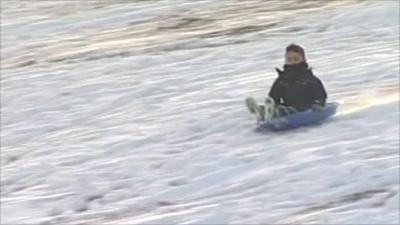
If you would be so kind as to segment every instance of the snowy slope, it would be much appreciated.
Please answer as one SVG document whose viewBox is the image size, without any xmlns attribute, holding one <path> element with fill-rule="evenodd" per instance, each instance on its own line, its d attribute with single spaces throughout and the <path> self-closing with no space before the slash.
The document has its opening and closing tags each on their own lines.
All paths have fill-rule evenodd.
<svg viewBox="0 0 400 225">
<path fill-rule="evenodd" d="M 309 1 L 294 5 L 294 1 L 187 1 L 138 1 L 132 2 L 76 1 L 6 1 L 2 2 L 1 35 L 1 224 L 100 224 L 261 224 L 309 223 L 330 224 L 399 224 L 399 219 L 399 59 L 399 1 Z M 305 46 L 309 62 L 328 90 L 330 101 L 342 101 L 339 114 L 323 125 L 279 133 L 256 133 L 254 120 L 244 107 L 243 100 L 250 95 L 262 101 L 276 75 L 273 68 L 282 66 L 284 46 L 294 41 Z"/>
</svg>

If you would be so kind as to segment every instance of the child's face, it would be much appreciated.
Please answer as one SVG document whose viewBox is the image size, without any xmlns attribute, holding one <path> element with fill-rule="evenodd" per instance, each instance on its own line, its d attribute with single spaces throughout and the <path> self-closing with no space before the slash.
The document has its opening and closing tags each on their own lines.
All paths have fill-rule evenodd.
<svg viewBox="0 0 400 225">
<path fill-rule="evenodd" d="M 301 54 L 297 53 L 298 52 L 288 51 L 285 55 L 285 64 L 288 65 L 292 65 L 300 63 L 304 61 L 304 60 Z"/>
</svg>

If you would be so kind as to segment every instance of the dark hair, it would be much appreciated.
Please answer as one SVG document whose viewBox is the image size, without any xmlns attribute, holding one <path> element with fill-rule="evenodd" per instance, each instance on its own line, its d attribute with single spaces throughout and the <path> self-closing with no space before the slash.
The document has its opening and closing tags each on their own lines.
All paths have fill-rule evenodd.
<svg viewBox="0 0 400 225">
<path fill-rule="evenodd" d="M 294 44 L 290 44 L 290 45 L 286 47 L 286 52 L 292 51 L 293 52 L 299 53 L 303 58 L 305 62 L 306 60 L 305 52 L 304 50 L 300 45 Z"/>
</svg>

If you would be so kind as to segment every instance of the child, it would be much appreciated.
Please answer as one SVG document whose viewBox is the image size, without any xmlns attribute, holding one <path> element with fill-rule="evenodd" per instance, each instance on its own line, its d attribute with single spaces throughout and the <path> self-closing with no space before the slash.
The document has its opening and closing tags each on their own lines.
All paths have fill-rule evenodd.
<svg viewBox="0 0 400 225">
<path fill-rule="evenodd" d="M 246 103 L 250 111 L 256 115 L 258 120 L 264 120 L 265 114 L 270 117 L 286 115 L 299 111 L 303 111 L 311 108 L 316 111 L 323 111 L 327 96 L 326 92 L 321 81 L 313 74 L 306 61 L 304 49 L 300 46 L 295 44 L 291 44 L 286 48 L 284 69 L 282 71 L 276 68 L 279 76 L 274 82 L 269 93 L 269 97 L 266 101 L 266 107 L 258 106 L 252 98 L 246 99 Z"/>
</svg>

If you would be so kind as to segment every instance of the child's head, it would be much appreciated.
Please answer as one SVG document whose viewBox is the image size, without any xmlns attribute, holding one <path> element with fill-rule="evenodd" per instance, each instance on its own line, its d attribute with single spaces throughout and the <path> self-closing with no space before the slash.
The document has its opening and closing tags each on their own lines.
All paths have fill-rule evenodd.
<svg viewBox="0 0 400 225">
<path fill-rule="evenodd" d="M 306 62 L 305 52 L 303 48 L 301 46 L 294 44 L 290 44 L 290 45 L 286 47 L 285 60 L 285 65 L 292 65 L 297 64 L 302 62 Z"/>
</svg>

